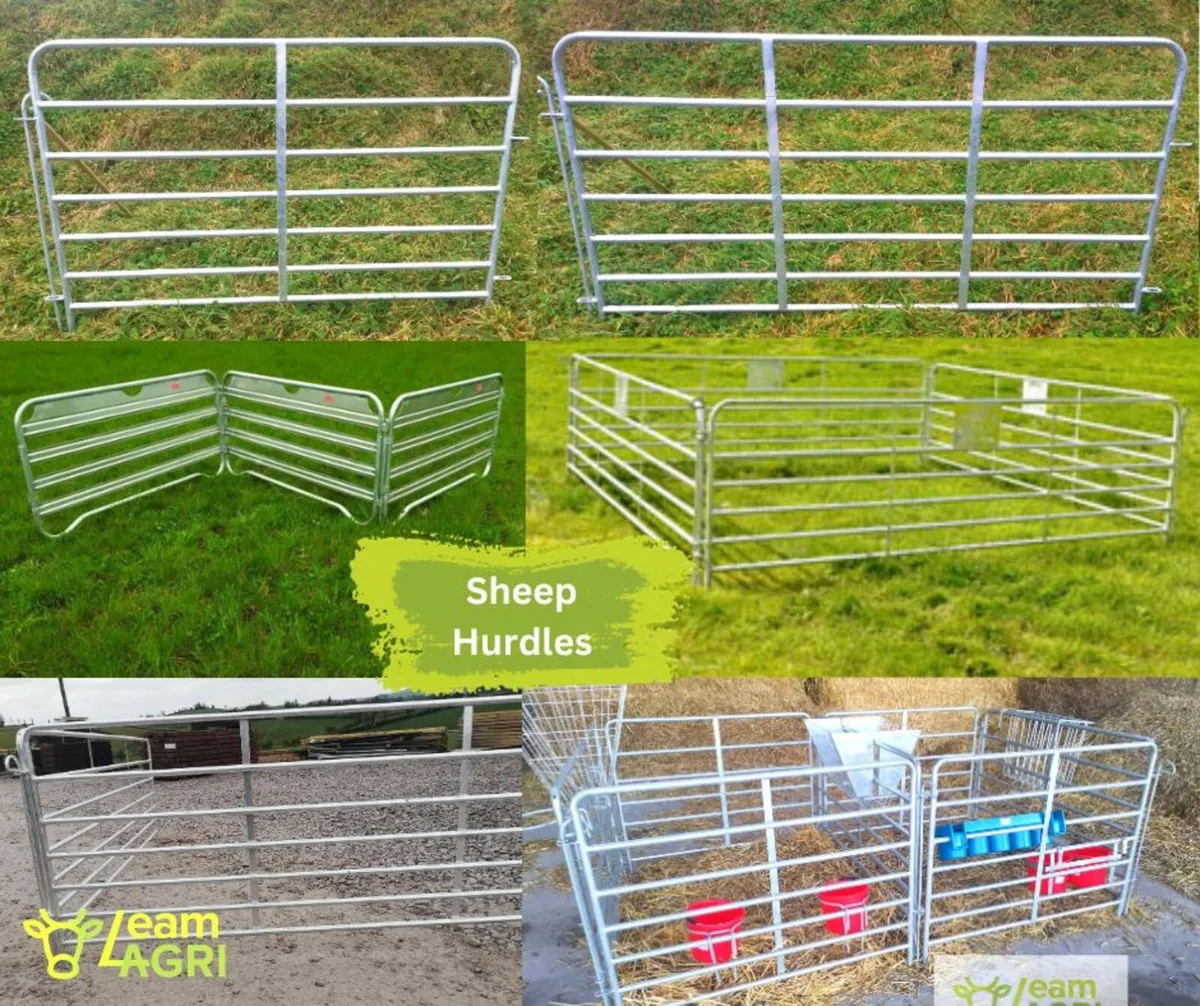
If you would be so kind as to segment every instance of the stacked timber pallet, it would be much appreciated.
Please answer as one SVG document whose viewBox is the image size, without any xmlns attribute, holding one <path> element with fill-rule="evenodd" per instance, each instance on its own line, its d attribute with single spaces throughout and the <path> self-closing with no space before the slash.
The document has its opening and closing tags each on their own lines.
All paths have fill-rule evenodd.
<svg viewBox="0 0 1200 1006">
<path fill-rule="evenodd" d="M 240 732 L 235 726 L 217 726 L 191 729 L 147 732 L 146 737 L 150 744 L 152 763 L 155 769 L 201 768 L 242 763 Z M 251 761 L 257 761 L 258 749 L 251 732 Z"/>
<path fill-rule="evenodd" d="M 307 738 L 303 744 L 309 759 L 324 759 L 358 757 L 374 757 L 413 752 L 443 752 L 447 750 L 447 731 L 443 726 L 394 730 L 321 735 Z"/>
<path fill-rule="evenodd" d="M 475 749 L 495 750 L 521 747 L 522 742 L 521 723 L 521 711 L 517 709 L 509 710 L 478 711 L 474 714 L 471 747 Z M 461 748 L 462 734 L 461 727 L 456 727 L 451 732 L 451 748 L 456 749 Z"/>
</svg>

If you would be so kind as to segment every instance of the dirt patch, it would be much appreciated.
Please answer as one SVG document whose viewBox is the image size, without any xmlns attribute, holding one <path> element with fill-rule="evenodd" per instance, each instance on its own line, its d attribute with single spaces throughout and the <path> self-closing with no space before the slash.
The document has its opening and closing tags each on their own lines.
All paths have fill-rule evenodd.
<svg viewBox="0 0 1200 1006">
<path fill-rule="evenodd" d="M 0 972 L 6 975 L 6 1000 L 13 1002 L 99 1003 L 162 1002 L 177 1006 L 232 999 L 267 1004 L 318 1002 L 402 1002 L 409 1006 L 440 1006 L 451 1001 L 506 1005 L 518 1000 L 520 985 L 520 930 L 515 924 L 494 924 L 233 937 L 227 943 L 228 967 L 226 979 L 146 979 L 135 992 L 136 978 L 120 979 L 115 972 L 95 967 L 99 947 L 88 946 L 78 978 L 63 982 L 47 977 L 40 947 L 22 932 L 19 920 L 36 914 L 39 905 L 19 786 L 14 779 L 0 776 L 0 871 L 7 881 L 0 892 L 0 916 L 6 920 L 0 940 Z M 293 803 L 324 799 L 352 800 L 366 795 L 415 795 L 423 785 L 438 786 L 438 780 L 400 780 L 384 766 L 347 766 L 334 773 L 321 773 L 317 784 L 312 773 L 295 770 L 255 783 L 258 802 Z M 412 831 L 414 822 L 390 808 L 386 811 L 353 809 L 318 815 L 306 811 L 285 817 L 258 831 L 261 839 L 355 832 L 361 834 Z M 342 905 L 316 910 L 273 909 L 263 925 L 293 925 L 302 920 L 332 924 L 387 918 L 418 918 L 435 914 L 434 907 L 416 901 L 402 906 Z M 121 905 L 107 892 L 94 909 L 228 903 L 245 898 L 240 884 L 130 889 L 139 902 Z M 211 776 L 156 785 L 156 810 L 235 803 L 240 778 Z M 370 844 L 312 847 L 299 859 L 293 851 L 285 867 L 280 850 L 261 855 L 260 870 L 304 869 L 406 861 L 384 858 Z M 237 817 L 164 822 L 154 840 L 155 846 L 227 841 L 241 827 Z M 271 882 L 271 899 L 342 897 L 365 894 L 365 877 L 342 876 Z M 120 879 L 144 879 L 183 874 L 177 856 L 139 856 Z M 190 853 L 188 876 L 237 872 L 242 861 L 236 852 Z M 520 769 L 514 757 L 506 764 L 476 763 L 478 787 L 502 781 L 508 790 L 517 789 Z M 493 858 L 517 858 L 519 836 L 492 836 L 467 851 Z M 479 898 L 457 915 L 519 912 L 520 899 Z M 471 818 L 472 827 L 517 824 L 517 809 L 503 804 Z M 464 888 L 497 887 L 495 871 L 485 879 L 465 872 Z M 244 928 L 248 911 L 221 914 L 224 929 Z M 402 874 L 387 881 L 387 893 L 400 893 L 415 882 Z M 520 886 L 515 867 L 511 886 Z M 377 877 L 371 893 L 381 891 Z"/>
</svg>

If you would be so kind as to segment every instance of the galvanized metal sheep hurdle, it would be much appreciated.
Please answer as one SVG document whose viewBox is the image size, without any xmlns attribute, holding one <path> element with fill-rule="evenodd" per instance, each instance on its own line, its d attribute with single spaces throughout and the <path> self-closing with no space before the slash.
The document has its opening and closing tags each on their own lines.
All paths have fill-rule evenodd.
<svg viewBox="0 0 1200 1006">
<path fill-rule="evenodd" d="M 1107 306 L 1137 312 L 1150 291 L 1148 276 L 1171 150 L 1177 125 L 1187 74 L 1187 56 L 1178 42 L 1155 37 L 823 34 L 585 31 L 564 36 L 553 49 L 553 88 L 541 81 L 554 129 L 584 288 L 583 302 L 598 314 L 794 312 L 839 311 L 863 308 L 915 308 L 984 311 L 1081 309 Z M 1163 50 L 1173 61 L 1173 73 L 1136 69 L 1132 89 L 1101 97 L 1075 97 L 1085 82 L 1074 78 L 1062 97 L 998 95 L 994 75 L 1014 53 L 1034 46 L 1058 52 Z M 948 63 L 970 68 L 969 95 L 952 88 L 960 78 L 944 70 L 918 85 L 879 92 L 811 90 L 811 80 L 782 84 L 785 60 L 835 61 L 853 48 L 870 50 L 872 58 L 916 47 L 949 55 Z M 894 114 L 945 112 L 960 117 L 951 149 L 902 149 L 825 146 L 794 125 L 797 114 L 840 111 Z M 988 190 L 989 171 L 999 165 L 1039 162 L 1145 163 L 1154 169 L 1147 191 Z M 966 171 L 952 188 L 930 191 L 845 191 L 840 183 L 816 192 L 788 170 L 822 163 L 961 164 Z M 986 230 L 976 222 L 982 208 L 1039 204 L 1125 205 L 1146 208 L 1140 223 L 1119 229 Z M 954 267 L 928 268 L 795 268 L 788 256 L 805 245 L 828 244 L 842 254 L 900 242 L 958 248 Z M 1161 130 L 1151 146 L 1081 149 L 1062 139 L 1094 112 L 1163 117 Z M 987 122 L 1011 111 L 1076 115 L 1045 149 L 993 148 L 984 143 Z M 769 175 L 761 186 L 726 177 L 668 185 L 649 173 L 657 166 L 721 167 L 741 163 L 766 164 Z M 871 205 L 897 208 L 891 219 L 870 229 L 831 230 L 804 217 L 807 211 Z M 1132 257 L 1120 268 L 1054 268 L 1052 246 L 1124 246 Z M 637 45 L 647 52 L 635 71 L 618 77 L 609 92 L 571 82 L 592 52 L 604 67 Z M 695 208 L 770 209 L 768 230 L 755 230 L 757 222 L 709 227 Z M 679 111 L 707 115 L 720 137 L 704 146 L 704 127 L 682 129 L 683 140 L 663 136 L 665 116 Z M 1034 248 L 1030 266 L 991 269 L 979 265 L 976 248 Z M 900 211 L 916 206 L 943 207 L 958 214 L 957 225 L 909 226 Z M 716 61 L 741 48 L 760 64 L 758 79 L 743 78 Z M 733 268 L 699 270 L 688 260 L 725 246 L 738 251 Z M 1044 284 L 1025 297 L 977 296 L 980 283 Z M 1073 298 L 1058 296 L 1054 287 L 1081 281 L 1120 292 Z M 680 73 L 637 78 L 668 49 L 678 53 Z M 646 215 L 666 205 L 691 215 L 675 231 Z M 820 290 L 830 282 L 864 290 L 861 300 L 831 300 Z M 745 268 L 757 248 L 774 249 L 771 268 Z M 645 259 L 668 249 L 674 256 L 665 267 L 647 268 Z M 881 283 L 903 291 L 888 301 L 869 291 Z M 606 112 L 625 114 L 614 124 L 595 120 Z M 728 118 L 743 115 L 745 128 L 733 128 Z M 693 289 L 685 300 L 671 295 L 681 287 Z M 922 284 L 949 296 L 922 295 Z M 622 173 L 603 170 L 619 161 Z"/>
<path fill-rule="evenodd" d="M 401 394 L 387 411 L 373 392 L 236 371 L 218 377 L 213 371 L 195 371 L 38 397 L 22 403 L 15 415 L 16 438 L 35 525 L 50 538 L 67 534 L 91 516 L 195 479 L 225 473 L 244 474 L 330 506 L 361 525 L 407 513 L 467 481 L 489 475 L 495 451 L 504 396 L 503 375 L 494 373 Z M 61 529 L 47 520 L 59 515 L 68 522 Z"/>
<path fill-rule="evenodd" d="M 572 356 L 569 369 L 566 470 L 642 532 L 684 549 L 694 560 L 696 582 L 709 585 L 716 574 L 776 569 L 813 563 L 1085 540 L 1169 534 L 1174 517 L 1184 412 L 1171 396 L 1037 375 L 899 358 L 771 357 L 591 353 Z"/>
<path fill-rule="evenodd" d="M 515 48 L 503 39 L 460 37 L 382 37 L 374 38 L 137 38 L 53 40 L 36 47 L 28 61 L 29 91 L 21 106 L 49 285 L 49 295 L 59 326 L 74 330 L 79 312 L 124 308 L 431 299 L 490 301 L 498 277 L 497 262 L 520 79 L 520 58 Z M 86 92 L 63 99 L 55 74 L 44 69 L 47 55 L 74 52 L 120 54 L 131 48 L 173 54 L 190 49 L 274 54 L 273 84 L 256 95 L 119 97 Z M 289 59 L 299 51 L 359 49 L 361 59 L 378 50 L 468 49 L 479 58 L 496 51 L 507 61 L 507 90 L 489 94 L 313 94 L 311 82 L 289 92 Z M 503 122 L 487 143 L 354 145 L 351 129 L 344 144 L 289 145 L 289 112 L 319 109 L 421 109 L 502 110 Z M 240 112 L 256 109 L 273 116 L 274 145 L 249 149 L 164 149 L 152 122 L 142 143 L 107 150 L 96 136 L 105 132 L 88 113 L 211 112 L 226 116 L 227 129 L 235 129 Z M 229 172 L 245 172 L 256 160 L 274 163 L 274 185 L 260 189 L 193 189 L 167 177 L 162 191 L 59 190 L 63 168 L 79 164 L 96 179 L 90 165 L 177 163 L 217 166 Z M 454 163 L 464 157 L 491 158 L 497 166 L 477 184 L 299 187 L 288 178 L 304 165 L 327 159 L 367 158 L 373 163 L 414 158 L 441 165 L 442 174 L 456 177 Z M 87 216 L 63 219 L 70 209 L 179 204 L 183 225 L 192 220 L 187 205 L 213 201 L 250 211 L 246 204 L 275 203 L 274 226 L 164 226 L 96 230 Z M 355 237 L 360 243 L 432 235 L 477 236 L 486 250 L 472 258 L 388 258 L 371 262 L 344 255 L 323 260 L 322 242 L 331 237 Z M 335 201 L 344 209 L 363 202 L 402 201 L 409 215 L 400 222 L 296 224 L 296 202 Z M 377 281 L 362 290 L 296 289 L 296 279 L 423 273 L 483 276 L 476 285 L 459 278 L 439 289 L 385 289 Z M 213 292 L 171 297 L 120 294 L 131 283 L 141 292 L 173 279 L 201 280 L 211 289 L 215 280 L 274 278 L 275 291 L 244 294 Z M 141 249 L 152 243 L 167 263 L 115 268 L 75 263 L 87 247 L 114 243 Z M 443 223 L 412 222 L 413 207 L 454 206 L 454 200 L 474 197 L 492 201 L 485 223 L 459 207 Z M 85 149 L 70 147 L 47 119 L 81 114 L 93 139 L 75 139 L 80 130 L 64 130 Z M 199 241 L 219 250 L 220 265 L 200 265 L 182 253 Z M 249 238 L 271 241 L 270 258 L 235 250 Z M 78 296 L 77 285 L 119 291 L 111 296 Z M 379 246 L 383 255 L 396 255 L 394 242 Z"/>
<path fill-rule="evenodd" d="M 1119 916 L 1128 911 L 1157 782 L 1172 766 L 1160 762 L 1154 740 L 1040 712 L 947 707 L 834 713 L 817 718 L 799 712 L 632 718 L 599 727 L 562 766 L 552 792 L 564 850 L 604 1006 L 653 1001 L 707 1001 L 883 956 L 926 961 L 934 948 L 994 932 L 1024 929 L 1051 918 L 1112 910 Z M 723 897 L 723 884 L 750 879 L 762 888 L 755 896 L 727 895 L 725 907 L 746 912 L 730 954 L 714 954 L 714 938 L 688 935 L 689 901 Z M 866 886 L 864 904 L 851 910 L 816 906 L 821 897 Z M 627 900 L 650 896 L 678 903 L 672 910 L 623 910 Z M 830 730 L 854 743 L 830 747 Z"/>
<path fill-rule="evenodd" d="M 221 938 L 270 934 L 378 930 L 425 926 L 511 926 L 520 923 L 520 750 L 479 750 L 472 743 L 473 712 L 517 701 L 513 695 L 162 717 L 23 728 L 6 766 L 20 778 L 41 904 L 54 919 L 87 908 L 91 916 L 109 920 L 116 911 L 218 912 Z M 252 731 L 271 721 L 382 715 L 451 716 L 461 726 L 461 746 L 439 753 L 390 753 L 369 757 L 264 762 L 252 757 Z M 241 740 L 241 763 L 155 768 L 148 751 L 93 768 L 39 774 L 34 763 L 37 746 L 65 737 L 145 745 L 138 732 L 217 724 L 236 724 Z"/>
</svg>

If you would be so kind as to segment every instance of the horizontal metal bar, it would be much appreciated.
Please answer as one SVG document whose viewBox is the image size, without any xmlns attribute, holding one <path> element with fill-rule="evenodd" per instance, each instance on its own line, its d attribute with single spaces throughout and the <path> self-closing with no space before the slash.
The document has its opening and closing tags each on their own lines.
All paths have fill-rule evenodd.
<svg viewBox="0 0 1200 1006">
<path fill-rule="evenodd" d="M 774 240 L 774 235 L 768 232 L 718 233 L 635 233 L 597 234 L 592 240 L 597 244 L 621 244 L 722 243 L 745 242 L 767 243 Z M 956 232 L 789 232 L 784 235 L 785 242 L 960 242 L 963 234 Z M 1028 243 L 1040 242 L 1087 243 L 1118 243 L 1141 244 L 1149 240 L 1146 234 L 1093 234 L 1065 233 L 974 233 L 973 241 Z"/>
<path fill-rule="evenodd" d="M 777 303 L 769 302 L 748 304 L 642 304 L 614 305 L 606 303 L 603 309 L 604 314 L 664 314 L 780 312 Z M 957 302 L 890 302 L 868 303 L 838 302 L 793 303 L 787 305 L 784 313 L 842 311 L 860 311 L 906 309 L 931 310 L 958 310 Z M 971 302 L 967 305 L 969 310 L 998 311 L 1051 311 L 1111 308 L 1132 311 L 1136 308 L 1133 302 L 1104 301 L 1083 302 Z"/>
<path fill-rule="evenodd" d="M 276 189 L 264 190 L 205 190 L 201 191 L 73 193 L 57 194 L 53 197 L 56 202 L 67 204 L 149 202 L 237 199 L 275 199 L 280 196 Z M 439 186 L 301 189 L 288 190 L 283 194 L 286 199 L 330 197 L 334 198 L 495 194 L 500 190 L 498 186 Z"/>
<path fill-rule="evenodd" d="M 47 151 L 47 160 L 68 162 L 89 161 L 150 161 L 236 159 L 274 159 L 277 153 L 274 148 L 256 149 L 102 150 L 74 151 Z M 287 158 L 400 156 L 483 155 L 504 153 L 504 145 L 447 145 L 442 146 L 354 147 L 305 148 L 289 148 L 285 153 Z"/>
<path fill-rule="evenodd" d="M 219 431 L 215 425 L 192 431 L 79 465 L 50 473 L 34 479 L 33 486 L 35 490 L 41 490 L 125 464 L 170 451 L 218 435 Z"/>
<path fill-rule="evenodd" d="M 374 501 L 374 486 L 361 486 L 295 465 L 231 444 L 227 449 L 227 456 L 241 459 L 251 463 L 322 487 L 355 498 L 368 501 Z M 242 438 L 249 439 L 251 435 L 243 433 Z M 229 430 L 230 435 L 234 434 L 235 430 Z"/>
<path fill-rule="evenodd" d="M 442 863 L 315 869 L 291 871 L 257 872 L 194 876 L 164 877 L 93 883 L 77 883 L 55 887 L 56 890 L 72 890 L 169 886 L 181 886 L 195 884 L 235 883 L 242 884 L 252 880 L 278 880 L 312 878 L 341 878 L 349 876 L 378 875 L 391 875 L 416 872 L 509 868 L 522 865 L 520 859 L 484 861 L 461 861 Z"/>
<path fill-rule="evenodd" d="M 274 237 L 278 234 L 276 228 L 223 228 L 225 229 L 94 232 L 64 232 L 59 239 L 66 242 L 102 242 L 128 240 L 183 240 L 223 238 Z M 446 224 L 442 225 L 379 225 L 303 227 L 287 228 L 288 236 L 367 235 L 389 236 L 411 234 L 493 233 L 493 225 Z"/>
<path fill-rule="evenodd" d="M 220 455 L 220 445 L 214 445 L 106 483 L 65 496 L 39 503 L 37 508 L 40 515 L 47 516 L 135 485 Z"/>
<path fill-rule="evenodd" d="M 256 446 L 276 451 L 340 470 L 373 479 L 375 473 L 375 465 L 356 461 L 273 437 L 240 429 L 235 426 L 226 427 L 226 436 L 252 444 Z"/>
<path fill-rule="evenodd" d="M 717 160 L 769 160 L 769 151 L 753 149 L 690 149 L 656 148 L 626 149 L 599 148 L 577 150 L 574 155 L 580 159 L 601 160 L 647 159 Z M 910 150 L 829 150 L 780 151 L 779 158 L 785 161 L 966 161 L 970 155 L 967 151 L 947 150 L 914 151 Z M 980 151 L 978 156 L 981 161 L 1152 161 L 1162 160 L 1162 151 L 1014 151 Z"/>
<path fill-rule="evenodd" d="M 790 559 L 767 560 L 756 562 L 713 564 L 713 572 L 785 567 L 854 559 L 863 559 L 881 557 L 895 557 L 1041 544 L 1045 544 L 1047 540 L 1058 543 L 1065 542 L 1127 537 L 1167 533 L 1165 528 L 1154 529 L 1109 531 L 1066 535 L 1056 535 L 1050 539 L 1039 537 L 906 548 L 895 548 Z"/>
<path fill-rule="evenodd" d="M 250 109 L 254 108 L 275 109 L 278 99 L 273 98 L 244 98 L 226 99 L 218 98 L 59 100 L 35 99 L 35 106 L 40 109 L 113 111 L 136 110 Z M 403 107 L 493 105 L 510 105 L 514 99 L 511 95 L 459 96 L 433 96 L 395 96 L 327 98 L 284 98 L 281 103 L 291 108 L 386 107 L 390 106 Z"/>
<path fill-rule="evenodd" d="M 113 431 L 63 443 L 29 452 L 28 457 L 29 464 L 36 464 L 72 454 L 95 449 L 125 440 L 207 419 L 216 419 L 218 413 L 215 407 L 208 407 Z"/>
<path fill-rule="evenodd" d="M 134 856 L 214 851 L 322 846 L 341 844 L 435 840 L 513 834 L 520 834 L 522 829 L 518 826 L 480 829 L 467 829 L 358 835 L 351 834 L 302 838 L 272 839 L 257 839 L 238 842 L 218 842 L 142 847 L 129 852 Z M 47 859 L 61 859 L 73 857 L 90 858 L 112 855 L 112 850 L 82 850 L 74 852 L 49 853 Z M 195 774 L 195 768 L 188 770 Z"/>
</svg>

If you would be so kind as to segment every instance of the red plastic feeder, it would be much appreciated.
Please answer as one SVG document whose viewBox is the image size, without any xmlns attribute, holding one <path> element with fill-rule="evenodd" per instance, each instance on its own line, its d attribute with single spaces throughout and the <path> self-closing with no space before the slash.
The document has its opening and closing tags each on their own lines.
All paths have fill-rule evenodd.
<svg viewBox="0 0 1200 1006">
<path fill-rule="evenodd" d="M 1064 850 L 1063 855 L 1064 862 L 1094 861 L 1085 868 L 1066 872 L 1066 879 L 1073 886 L 1081 888 L 1103 887 L 1108 881 L 1109 866 L 1113 858 L 1113 850 L 1107 846 L 1090 846 Z M 1096 860 L 1103 860 L 1097 864 Z"/>
<path fill-rule="evenodd" d="M 1067 887 L 1067 874 L 1059 872 L 1050 872 L 1060 865 L 1063 857 L 1061 853 L 1056 851 L 1047 853 L 1043 858 L 1036 855 L 1026 857 L 1027 863 L 1027 874 L 1032 878 L 1037 878 L 1039 857 L 1044 861 L 1043 875 L 1040 891 L 1041 896 L 1064 893 Z M 1032 891 L 1038 886 L 1036 879 L 1027 882 L 1028 888 Z"/>
<path fill-rule="evenodd" d="M 741 942 L 735 936 L 745 918 L 745 907 L 733 907 L 729 901 L 722 899 L 710 899 L 691 903 L 687 909 L 686 925 L 690 941 L 703 940 L 705 945 L 692 945 L 689 950 L 696 961 L 703 964 L 727 963 L 736 956 Z"/>
<path fill-rule="evenodd" d="M 825 925 L 828 931 L 836 935 L 850 935 L 861 932 L 866 926 L 867 911 L 865 907 L 869 898 L 870 886 L 865 883 L 854 883 L 851 877 L 824 885 L 818 896 L 823 912 L 826 916 Z"/>
</svg>

